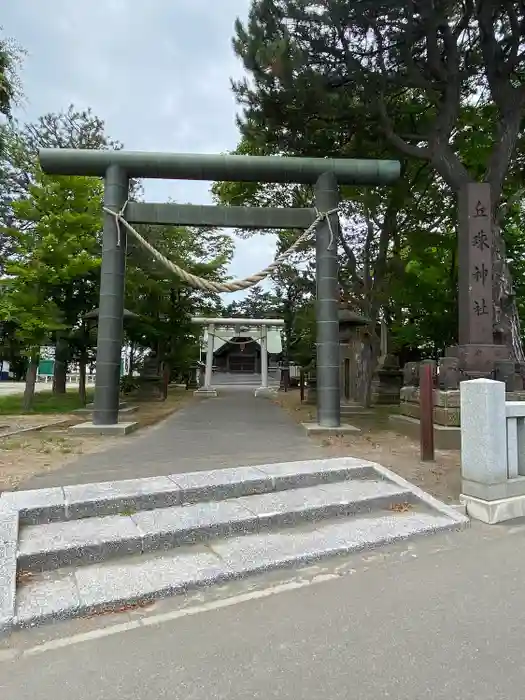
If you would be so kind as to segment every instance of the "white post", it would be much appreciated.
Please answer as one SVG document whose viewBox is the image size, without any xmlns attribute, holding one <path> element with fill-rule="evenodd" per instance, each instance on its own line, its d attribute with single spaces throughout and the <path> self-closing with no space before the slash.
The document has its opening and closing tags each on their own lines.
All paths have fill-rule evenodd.
<svg viewBox="0 0 525 700">
<path fill-rule="evenodd" d="M 461 500 L 466 505 L 468 514 L 487 523 L 494 523 L 506 518 L 498 504 L 501 500 L 509 497 L 507 444 L 506 403 L 505 383 L 482 378 L 461 382 L 460 387 L 461 434 L 461 465 L 462 487 Z"/>
<path fill-rule="evenodd" d="M 215 325 L 209 323 L 207 331 L 207 340 L 206 361 L 205 374 L 204 389 L 211 389 L 212 385 L 212 378 L 213 356 L 214 343 Z"/>
<path fill-rule="evenodd" d="M 260 348 L 261 354 L 261 387 L 264 389 L 268 387 L 268 362 L 267 339 L 267 327 L 262 325 L 261 330 Z"/>
</svg>

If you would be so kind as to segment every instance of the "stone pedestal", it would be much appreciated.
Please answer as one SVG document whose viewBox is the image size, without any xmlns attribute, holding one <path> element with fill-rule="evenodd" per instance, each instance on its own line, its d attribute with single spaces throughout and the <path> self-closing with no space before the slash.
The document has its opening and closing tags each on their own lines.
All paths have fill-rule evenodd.
<svg viewBox="0 0 525 700">
<path fill-rule="evenodd" d="M 462 380 L 478 378 L 493 378 L 495 366 L 501 362 L 514 364 L 510 359 L 510 354 L 508 348 L 502 345 L 486 344 L 467 344 L 450 347 L 446 351 L 446 357 L 457 360 Z"/>
<path fill-rule="evenodd" d="M 473 377 L 461 371 L 458 358 L 448 356 L 440 360 L 436 375 L 436 387 L 433 392 L 434 404 L 433 410 L 435 445 L 437 449 L 460 449 L 461 444 L 460 427 L 460 382 Z M 405 385 L 400 392 L 399 414 L 390 416 L 390 421 L 394 428 L 414 439 L 419 439 L 419 420 L 420 416 L 419 393 L 419 371 L 420 363 L 406 363 L 403 373 Z M 508 401 L 525 401 L 525 392 L 519 367 L 507 360 L 494 363 L 491 379 L 497 372 L 499 381 L 505 381 Z"/>
</svg>

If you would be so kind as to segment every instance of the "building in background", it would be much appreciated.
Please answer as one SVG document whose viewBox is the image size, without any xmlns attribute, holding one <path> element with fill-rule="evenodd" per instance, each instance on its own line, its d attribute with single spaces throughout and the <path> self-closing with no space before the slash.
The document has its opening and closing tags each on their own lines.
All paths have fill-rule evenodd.
<svg viewBox="0 0 525 700">
<path fill-rule="evenodd" d="M 213 354 L 215 371 L 231 373 L 254 373 L 259 374 L 261 370 L 261 329 L 256 327 L 230 327 L 218 326 L 215 330 L 213 341 Z M 268 367 L 273 368 L 277 367 L 282 355 L 281 329 L 268 328 L 267 337 Z M 205 329 L 203 346 L 207 348 L 208 340 L 208 331 Z"/>
</svg>

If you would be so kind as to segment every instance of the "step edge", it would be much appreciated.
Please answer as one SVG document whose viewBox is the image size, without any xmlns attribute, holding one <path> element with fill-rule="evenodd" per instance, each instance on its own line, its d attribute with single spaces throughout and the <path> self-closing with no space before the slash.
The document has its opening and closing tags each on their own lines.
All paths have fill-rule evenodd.
<svg viewBox="0 0 525 700">
<path fill-rule="evenodd" d="M 261 467 L 267 467 L 273 471 L 276 467 L 294 463 L 277 463 L 273 465 L 261 465 L 245 468 L 262 474 L 260 478 L 242 479 L 221 484 L 203 485 L 185 489 L 176 484 L 175 478 L 201 472 L 189 472 L 167 477 L 173 484 L 173 489 L 152 490 L 148 491 L 137 487 L 136 493 L 127 493 L 120 495 L 102 495 L 104 482 L 80 485 L 90 488 L 102 486 L 100 499 L 87 499 L 83 501 L 68 502 L 65 487 L 28 491 L 8 492 L 0 495 L 0 504 L 4 498 L 10 507 L 18 511 L 20 523 L 24 525 L 36 525 L 51 522 L 63 522 L 101 515 L 118 514 L 118 510 L 124 508 L 143 510 L 231 498 L 237 495 L 249 495 L 284 490 L 334 481 L 342 481 L 354 478 L 365 478 L 375 475 L 375 466 L 363 460 L 353 460 L 359 464 L 339 464 L 342 460 L 336 458 L 338 463 L 331 463 L 324 469 L 308 472 L 297 472 L 281 476 L 268 474 L 262 471 Z M 35 497 L 34 492 L 40 492 L 42 498 L 39 504 L 31 506 L 27 501 Z M 308 460 L 308 462 L 326 462 L 330 460 Z M 133 480 L 139 484 L 147 479 Z M 215 470 L 223 473 L 231 470 Z M 49 502 L 45 503 L 47 497 Z"/>
<path fill-rule="evenodd" d="M 17 569 L 19 573 L 37 573 L 104 562 L 119 557 L 142 553 L 146 554 L 163 550 L 175 550 L 179 547 L 198 543 L 214 541 L 220 538 L 227 538 L 265 532 L 280 527 L 291 527 L 314 521 L 321 522 L 330 518 L 358 516 L 387 508 L 402 497 L 413 503 L 411 491 L 399 488 L 396 492 L 370 495 L 357 499 L 348 499 L 344 502 L 336 501 L 321 505 L 315 504 L 302 508 L 290 509 L 271 514 L 259 514 L 242 505 L 246 513 L 245 517 L 234 520 L 221 519 L 186 528 L 143 531 L 137 523 L 137 536 L 107 538 L 96 543 L 73 544 L 68 547 L 27 551 L 17 550 Z"/>
<path fill-rule="evenodd" d="M 347 555 L 396 543 L 412 538 L 423 536 L 433 533 L 464 529 L 465 524 L 450 520 L 445 515 L 434 516 L 441 521 L 438 526 L 429 524 L 414 531 L 406 531 L 388 534 L 374 540 L 365 540 L 347 545 L 343 544 L 339 547 L 313 553 L 292 555 L 276 561 L 271 564 L 265 563 L 246 567 L 242 570 L 229 568 L 223 561 L 225 568 L 216 575 L 199 579 L 198 577 L 173 586 L 164 586 L 156 590 L 141 594 L 125 597 L 120 597 L 94 604 L 77 604 L 52 613 L 36 614 L 22 620 L 15 610 L 13 625 L 14 629 L 24 629 L 42 625 L 51 622 L 57 622 L 77 617 L 82 617 L 110 612 L 124 606 L 139 605 L 209 586 L 227 582 L 270 571 L 283 570 L 298 565 L 303 565 L 333 557 Z"/>
</svg>

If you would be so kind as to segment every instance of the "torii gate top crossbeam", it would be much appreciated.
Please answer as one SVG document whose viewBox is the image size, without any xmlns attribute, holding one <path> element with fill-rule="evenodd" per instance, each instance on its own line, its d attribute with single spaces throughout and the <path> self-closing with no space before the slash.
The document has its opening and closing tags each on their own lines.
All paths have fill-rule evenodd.
<svg viewBox="0 0 525 700">
<path fill-rule="evenodd" d="M 195 324 L 200 324 L 205 325 L 212 324 L 216 326 L 270 326 L 281 327 L 285 325 L 284 319 L 271 319 L 268 318 L 264 319 L 227 318 L 191 317 L 191 322 Z"/>
<path fill-rule="evenodd" d="M 181 154 L 104 150 L 76 149 L 40 149 L 39 159 L 44 172 L 57 175 L 104 176 L 110 166 L 118 166 L 131 178 L 155 178 L 215 181 L 234 181 L 314 184 L 323 173 L 333 173 L 339 185 L 360 185 L 388 184 L 396 181 L 400 175 L 400 162 L 391 160 L 311 158 L 267 156 Z"/>
</svg>

